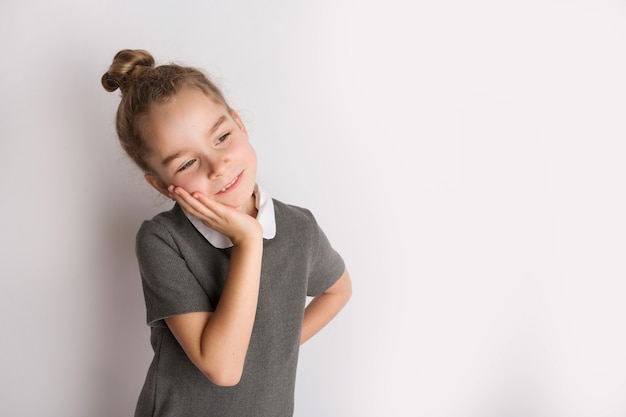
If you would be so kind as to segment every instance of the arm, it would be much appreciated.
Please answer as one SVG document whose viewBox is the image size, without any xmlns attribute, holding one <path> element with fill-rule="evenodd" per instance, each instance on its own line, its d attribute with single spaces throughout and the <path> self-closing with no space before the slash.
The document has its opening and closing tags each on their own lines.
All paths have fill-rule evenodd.
<svg viewBox="0 0 626 417">
<path fill-rule="evenodd" d="M 258 298 L 262 253 L 262 229 L 254 218 L 229 207 L 223 206 L 201 196 L 196 199 L 181 189 L 177 200 L 187 211 L 231 238 L 234 244 L 226 280 L 220 300 L 214 312 L 198 312 L 179 315 L 164 320 L 191 361 L 215 384 L 225 386 L 237 385 L 241 377 L 254 322 Z"/>
<path fill-rule="evenodd" d="M 352 291 L 351 282 L 347 269 L 344 272 L 337 282 L 321 294 L 313 298 L 306 308 L 305 311 L 300 343 L 301 345 L 308 340 L 318 332 L 333 319 L 338 312 L 343 308 L 350 298 Z"/>
</svg>

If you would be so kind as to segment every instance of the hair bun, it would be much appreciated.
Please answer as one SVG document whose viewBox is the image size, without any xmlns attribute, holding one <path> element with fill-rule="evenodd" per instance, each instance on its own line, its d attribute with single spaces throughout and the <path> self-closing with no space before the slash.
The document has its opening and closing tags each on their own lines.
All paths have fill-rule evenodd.
<svg viewBox="0 0 626 417">
<path fill-rule="evenodd" d="M 151 54 L 144 50 L 135 50 L 125 49 L 118 52 L 115 56 L 109 69 L 102 77 L 101 82 L 105 90 L 112 92 L 119 88 L 123 94 L 148 70 L 154 68 L 155 62 Z"/>
</svg>

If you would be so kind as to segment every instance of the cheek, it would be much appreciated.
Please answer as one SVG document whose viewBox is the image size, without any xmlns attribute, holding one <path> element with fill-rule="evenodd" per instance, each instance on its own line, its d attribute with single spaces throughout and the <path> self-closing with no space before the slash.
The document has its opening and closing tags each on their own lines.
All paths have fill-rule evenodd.
<svg viewBox="0 0 626 417">
<path fill-rule="evenodd" d="M 247 161 L 250 166 L 250 168 L 254 169 L 256 172 L 257 162 L 257 158 L 256 153 L 253 148 L 249 145 L 248 145 L 246 150 L 245 151 Z"/>
<path fill-rule="evenodd" d="M 183 188 L 190 193 L 196 192 L 200 192 L 206 195 L 208 190 L 204 188 L 206 188 L 205 182 L 198 176 L 189 176 L 175 181 L 174 184 Z"/>
</svg>

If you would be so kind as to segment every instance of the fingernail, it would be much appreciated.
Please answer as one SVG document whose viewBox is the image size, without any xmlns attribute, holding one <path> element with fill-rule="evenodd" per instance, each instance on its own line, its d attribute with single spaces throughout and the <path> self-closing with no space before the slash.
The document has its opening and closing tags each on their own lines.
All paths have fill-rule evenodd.
<svg viewBox="0 0 626 417">
<path fill-rule="evenodd" d="M 173 192 L 174 188 L 173 184 L 172 186 L 171 184 L 169 187 L 168 185 L 168 190 L 169 192 Z"/>
</svg>

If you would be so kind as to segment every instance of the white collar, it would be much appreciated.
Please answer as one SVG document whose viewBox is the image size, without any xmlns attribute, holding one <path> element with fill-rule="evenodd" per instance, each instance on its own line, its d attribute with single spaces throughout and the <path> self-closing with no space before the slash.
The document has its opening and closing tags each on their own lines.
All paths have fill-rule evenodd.
<svg viewBox="0 0 626 417">
<path fill-rule="evenodd" d="M 274 238 L 276 233 L 276 225 L 273 201 L 269 194 L 257 184 L 255 184 L 254 192 L 255 200 L 255 206 L 258 211 L 256 219 L 261 224 L 263 231 L 263 238 L 268 239 Z M 207 226 L 198 219 L 189 214 L 183 210 L 184 213 L 196 229 L 215 247 L 221 249 L 232 247 L 234 245 L 229 238 L 221 233 Z"/>
</svg>

